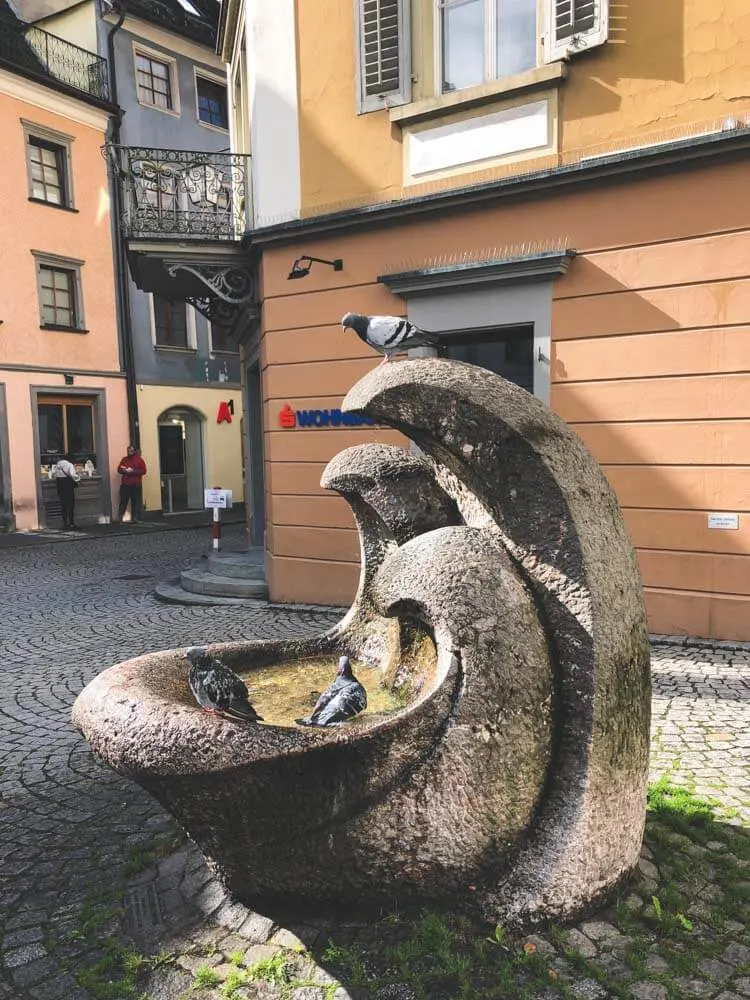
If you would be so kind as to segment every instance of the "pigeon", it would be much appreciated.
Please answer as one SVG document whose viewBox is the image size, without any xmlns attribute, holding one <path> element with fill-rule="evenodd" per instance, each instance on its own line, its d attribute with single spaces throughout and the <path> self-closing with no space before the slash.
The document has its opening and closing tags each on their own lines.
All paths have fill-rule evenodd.
<svg viewBox="0 0 750 1000">
<path fill-rule="evenodd" d="M 367 695 L 364 687 L 354 676 L 348 656 L 342 655 L 339 660 L 336 678 L 333 682 L 319 698 L 310 716 L 295 720 L 300 726 L 334 726 L 357 715 L 367 707 Z"/>
<path fill-rule="evenodd" d="M 359 338 L 384 356 L 382 364 L 390 362 L 391 356 L 411 347 L 426 346 L 438 347 L 439 340 L 436 335 L 419 329 L 406 319 L 394 316 L 366 316 L 348 312 L 341 321 L 342 329 L 353 329 Z"/>
<path fill-rule="evenodd" d="M 202 647 L 191 647 L 186 652 L 184 658 L 190 661 L 189 684 L 192 692 L 204 711 L 221 715 L 236 721 L 251 722 L 264 721 L 248 700 L 248 690 L 241 678 L 217 658 L 212 656 Z"/>
</svg>

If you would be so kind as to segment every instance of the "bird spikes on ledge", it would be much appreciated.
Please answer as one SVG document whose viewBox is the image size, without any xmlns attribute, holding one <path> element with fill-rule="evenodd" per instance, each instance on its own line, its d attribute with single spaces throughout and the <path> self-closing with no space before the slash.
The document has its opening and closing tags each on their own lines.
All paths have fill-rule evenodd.
<svg viewBox="0 0 750 1000">
<path fill-rule="evenodd" d="M 533 258 L 549 254 L 563 254 L 570 248 L 570 241 L 566 238 L 537 241 L 526 241 L 519 243 L 456 251 L 426 258 L 416 258 L 398 261 L 388 268 L 388 273 L 395 274 L 455 267 L 495 263 L 500 261 Z"/>
</svg>

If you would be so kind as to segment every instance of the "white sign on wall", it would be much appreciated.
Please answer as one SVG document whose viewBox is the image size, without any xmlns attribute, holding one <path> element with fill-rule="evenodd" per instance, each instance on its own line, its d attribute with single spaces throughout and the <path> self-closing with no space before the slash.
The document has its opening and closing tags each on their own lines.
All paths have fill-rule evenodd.
<svg viewBox="0 0 750 1000">
<path fill-rule="evenodd" d="M 708 513 L 708 525 L 709 529 L 735 530 L 739 529 L 739 515 L 736 513 Z"/>
<path fill-rule="evenodd" d="M 209 508 L 230 509 L 232 506 L 232 491 L 221 489 L 206 489 L 204 492 L 204 507 Z"/>
</svg>

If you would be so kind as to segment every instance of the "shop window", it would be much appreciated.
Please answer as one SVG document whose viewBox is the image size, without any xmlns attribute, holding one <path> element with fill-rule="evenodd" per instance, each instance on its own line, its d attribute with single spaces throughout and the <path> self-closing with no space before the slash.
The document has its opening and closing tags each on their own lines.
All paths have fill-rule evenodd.
<svg viewBox="0 0 750 1000">
<path fill-rule="evenodd" d="M 438 352 L 440 356 L 485 368 L 498 374 L 533 394 L 533 361 L 534 327 L 529 324 L 524 326 L 475 331 L 462 331 L 457 334 L 441 334 L 441 342 Z"/>
<path fill-rule="evenodd" d="M 158 347 L 188 349 L 194 346 L 189 343 L 188 331 L 187 308 L 185 301 L 171 300 L 159 295 L 153 294 L 154 343 Z"/>
<path fill-rule="evenodd" d="M 94 400 L 84 397 L 68 397 L 38 396 L 37 415 L 40 457 L 43 474 L 63 456 L 70 453 L 72 463 L 84 467 L 88 461 L 96 468 Z"/>
<path fill-rule="evenodd" d="M 228 116 L 227 89 L 225 85 L 196 73 L 196 85 L 198 116 L 200 122 L 207 125 L 224 130 L 228 130 Z"/>
</svg>

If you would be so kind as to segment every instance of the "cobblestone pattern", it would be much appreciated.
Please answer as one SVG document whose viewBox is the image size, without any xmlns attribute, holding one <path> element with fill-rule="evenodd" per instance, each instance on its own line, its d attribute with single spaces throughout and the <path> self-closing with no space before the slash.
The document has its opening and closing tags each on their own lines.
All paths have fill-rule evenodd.
<svg viewBox="0 0 750 1000">
<path fill-rule="evenodd" d="M 223 980 L 235 969 L 282 953 L 300 985 L 284 995 L 296 1000 L 370 1000 L 371 992 L 337 985 L 333 975 L 310 959 L 333 928 L 321 923 L 282 927 L 226 898 L 193 846 L 185 846 L 130 879 L 123 893 L 123 874 L 137 847 L 171 832 L 170 820 L 149 796 L 96 762 L 69 723 L 70 705 L 79 691 L 101 668 L 149 650 L 198 643 L 316 633 L 337 620 L 334 613 L 239 607 L 184 607 L 158 604 L 149 594 L 156 580 L 176 573 L 205 550 L 206 529 L 12 549 L 0 553 L 0 664 L 3 686 L 0 750 L 0 1000 L 91 1000 L 92 994 L 78 985 L 78 972 L 102 957 L 101 943 L 109 937 L 145 951 L 169 950 L 175 960 L 153 971 L 144 991 L 149 1000 L 174 1000 L 187 996 L 208 1000 L 228 995 L 216 989 L 192 990 L 194 971 L 207 964 Z M 653 777 L 664 774 L 720 801 L 729 824 L 749 823 L 748 753 L 750 726 L 750 648 L 656 644 L 653 650 Z M 729 920 L 719 953 L 671 990 L 675 996 L 737 1000 L 750 997 L 750 951 L 746 925 Z M 622 954 L 630 942 L 604 915 L 570 929 L 568 943 L 612 977 L 623 976 Z M 576 998 L 602 1000 L 608 992 L 595 977 L 577 975 L 560 954 L 560 943 L 535 934 L 526 945 L 549 958 L 551 974 L 564 978 Z M 627 992 L 638 1000 L 667 1000 L 663 958 L 654 953 L 638 981 L 628 980 Z M 647 907 L 661 877 L 646 846 L 640 878 L 626 904 L 635 910 Z M 272 1000 L 282 995 L 282 987 L 260 981 L 234 990 L 234 1000 Z M 93 947 L 84 931 L 91 900 L 111 899 L 112 911 L 98 926 Z M 337 925 L 336 941 L 372 941 L 371 926 Z M 380 990 L 374 1000 L 414 1000 L 409 988 L 397 984 Z M 240 538 L 230 528 L 224 538 Z"/>
</svg>

